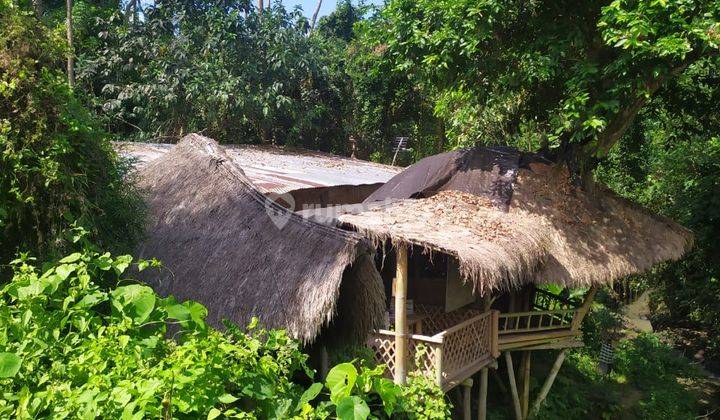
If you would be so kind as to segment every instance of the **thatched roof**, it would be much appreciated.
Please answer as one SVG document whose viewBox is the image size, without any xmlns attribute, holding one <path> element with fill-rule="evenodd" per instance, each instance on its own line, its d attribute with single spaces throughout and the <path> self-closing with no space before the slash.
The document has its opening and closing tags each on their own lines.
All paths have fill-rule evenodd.
<svg viewBox="0 0 720 420">
<path fill-rule="evenodd" d="M 528 283 L 552 283 L 575 286 L 607 283 L 615 279 L 642 272 L 663 261 L 679 259 L 692 245 L 692 233 L 668 219 L 652 214 L 600 186 L 592 195 L 572 184 L 566 168 L 543 161 L 540 157 L 505 148 L 475 148 L 433 156 L 410 167 L 372 194 L 363 205 L 320 210 L 313 216 L 359 232 L 375 240 L 418 245 L 429 251 L 443 252 L 458 258 L 462 276 L 474 282 L 476 289 L 506 289 Z"/>
<path fill-rule="evenodd" d="M 212 140 L 191 133 L 170 150 L 140 170 L 140 187 L 146 191 L 151 220 L 146 239 L 138 251 L 142 258 L 158 257 L 167 269 L 144 276 L 162 294 L 171 294 L 180 299 L 193 299 L 209 307 L 209 321 L 217 326 L 224 317 L 242 326 L 255 315 L 268 327 L 286 328 L 290 334 L 306 342 L 312 341 L 337 313 L 355 313 L 353 319 L 339 321 L 352 324 L 352 331 L 360 337 L 383 321 L 384 293 L 379 275 L 374 267 L 371 247 L 357 234 L 316 224 L 288 211 L 265 198 L 248 180 L 239 166 Z M 358 299 L 345 299 L 345 307 L 337 308 L 342 284 L 357 295 Z"/>
</svg>

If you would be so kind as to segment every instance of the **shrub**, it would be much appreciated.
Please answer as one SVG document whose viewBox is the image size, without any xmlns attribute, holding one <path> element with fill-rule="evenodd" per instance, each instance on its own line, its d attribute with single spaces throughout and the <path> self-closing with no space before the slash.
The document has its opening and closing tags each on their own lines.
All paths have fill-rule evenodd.
<svg viewBox="0 0 720 420">
<path fill-rule="evenodd" d="M 384 367 L 357 369 L 352 363 L 342 363 L 331 370 L 324 384 L 316 383 L 307 388 L 292 378 L 311 380 L 314 372 L 306 364 L 307 356 L 301 352 L 299 343 L 289 338 L 284 331 L 261 329 L 255 319 L 245 331 L 229 323 L 224 333 L 205 325 L 206 309 L 198 303 L 158 297 L 148 286 L 134 282 L 125 273 L 134 261 L 130 256 L 113 257 L 109 254 L 87 250 L 67 255 L 41 273 L 26 253 L 12 262 L 13 279 L 0 290 L 0 404 L 0 417 L 34 418 L 38 417 L 167 418 L 289 418 L 320 418 L 361 419 L 369 417 L 441 418 L 449 411 L 441 392 L 435 385 L 413 378 L 408 387 L 401 388 L 382 376 Z M 139 271 L 156 262 L 139 261 L 134 264 Z"/>
<path fill-rule="evenodd" d="M 118 160 L 101 128 L 97 126 L 91 114 L 81 105 L 65 82 L 61 69 L 64 41 L 46 30 L 32 15 L 20 11 L 7 0 L 0 0 L 0 169 L 0 264 L 6 263 L 22 248 L 41 256 L 59 255 L 70 243 L 64 234 L 74 221 L 87 228 L 96 242 L 115 250 L 128 250 L 142 232 L 142 207 L 140 198 L 124 179 L 126 169 Z"/>
</svg>

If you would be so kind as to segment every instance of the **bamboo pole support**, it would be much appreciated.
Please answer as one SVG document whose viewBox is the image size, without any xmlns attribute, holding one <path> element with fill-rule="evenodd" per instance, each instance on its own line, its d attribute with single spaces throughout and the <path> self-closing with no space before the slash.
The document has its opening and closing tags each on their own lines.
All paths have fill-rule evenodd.
<svg viewBox="0 0 720 420">
<path fill-rule="evenodd" d="M 438 387 L 442 388 L 443 384 L 443 350 L 442 345 L 436 349 L 436 358 L 435 362 L 436 366 L 436 380 Z"/>
<path fill-rule="evenodd" d="M 407 309 L 406 305 L 407 297 L 408 267 L 408 252 L 407 245 L 402 244 L 397 247 L 397 253 L 395 299 L 395 370 L 394 381 L 396 384 L 405 385 L 407 376 L 407 345 L 408 341 L 407 320 Z"/>
<path fill-rule="evenodd" d="M 491 313 L 490 335 L 491 345 L 491 354 L 494 359 L 496 359 L 500 356 L 499 347 L 499 311 L 493 310 Z"/>
<path fill-rule="evenodd" d="M 487 412 L 487 402 L 488 380 L 488 368 L 486 367 L 481 370 L 480 375 L 480 380 L 478 400 L 478 420 L 486 420 Z"/>
<path fill-rule="evenodd" d="M 591 286 L 591 287 L 586 294 L 583 302 L 576 312 L 572 322 L 571 329 L 573 331 L 577 331 L 580 327 L 584 318 L 589 311 L 591 307 L 595 295 L 598 289 L 597 286 Z"/>
<path fill-rule="evenodd" d="M 463 392 L 463 420 L 472 420 L 471 413 L 471 391 L 473 384 L 473 379 L 469 378 L 462 382 Z"/>
<path fill-rule="evenodd" d="M 523 352 L 522 367 L 522 396 L 521 403 L 522 414 L 523 418 L 527 418 L 528 410 L 529 406 L 530 390 L 531 352 L 527 350 Z"/>
<path fill-rule="evenodd" d="M 566 354 L 567 349 L 562 349 L 560 351 L 540 392 L 533 404 L 528 414 L 528 419 L 532 419 L 537 415 L 542 404 L 547 396 L 562 365 Z"/>
<path fill-rule="evenodd" d="M 523 420 L 516 382 L 512 359 L 510 352 L 509 351 L 504 353 L 507 369 L 508 375 L 508 379 L 510 386 L 512 397 L 513 406 L 516 420 Z"/>
</svg>

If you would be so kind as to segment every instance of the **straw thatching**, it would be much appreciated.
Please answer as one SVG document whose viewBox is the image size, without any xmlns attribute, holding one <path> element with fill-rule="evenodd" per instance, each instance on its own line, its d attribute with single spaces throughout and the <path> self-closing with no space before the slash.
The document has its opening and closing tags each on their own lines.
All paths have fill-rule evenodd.
<svg viewBox="0 0 720 420">
<path fill-rule="evenodd" d="M 692 245 L 692 233 L 668 219 L 652 214 L 600 187 L 592 195 L 572 184 L 566 167 L 545 162 L 539 157 L 505 148 L 497 149 L 478 148 L 437 155 L 419 162 L 394 178 L 370 196 L 363 205 L 322 210 L 326 222 L 355 230 L 375 240 L 417 245 L 430 252 L 441 252 L 459 259 L 461 275 L 474 282 L 475 289 L 482 293 L 486 289 L 507 289 L 529 283 L 553 283 L 571 286 L 582 286 L 607 283 L 615 279 L 642 272 L 663 261 L 679 259 Z"/>
<path fill-rule="evenodd" d="M 146 239 L 138 251 L 142 258 L 158 257 L 167 269 L 144 277 L 160 294 L 171 294 L 180 299 L 193 299 L 209 307 L 209 322 L 217 326 L 223 318 L 243 326 L 255 315 L 268 327 L 286 328 L 291 335 L 307 343 L 313 341 L 323 327 L 329 324 L 337 314 L 354 313 L 353 319 L 338 321 L 348 324 L 356 338 L 364 338 L 368 330 L 382 323 L 385 297 L 380 278 L 374 267 L 371 248 L 359 235 L 312 223 L 268 200 L 253 187 L 237 164 L 212 140 L 193 134 L 186 137 L 171 150 L 139 171 L 140 185 L 146 192 L 151 220 Z M 342 308 L 337 307 L 343 285 L 357 295 L 357 299 L 344 299 Z"/>
</svg>

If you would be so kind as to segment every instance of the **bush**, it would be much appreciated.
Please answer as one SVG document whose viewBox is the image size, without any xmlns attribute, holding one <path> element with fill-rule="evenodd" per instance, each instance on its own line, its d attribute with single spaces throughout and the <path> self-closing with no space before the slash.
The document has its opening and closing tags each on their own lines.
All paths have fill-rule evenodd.
<svg viewBox="0 0 720 420">
<path fill-rule="evenodd" d="M 128 250 L 142 232 L 142 201 L 125 180 L 126 169 L 117 159 L 102 129 L 96 125 L 92 115 L 82 107 L 65 82 L 61 69 L 64 42 L 44 28 L 33 16 L 20 11 L 7 0 L 0 0 L 0 169 L 0 265 L 8 262 L 19 249 L 31 250 L 34 254 L 46 257 L 59 255 L 70 243 L 64 234 L 74 221 L 87 228 L 95 241 L 114 250 Z"/>
<path fill-rule="evenodd" d="M 313 374 L 299 345 L 282 331 L 261 329 L 255 320 L 245 331 L 229 323 L 225 333 L 205 325 L 206 310 L 200 303 L 157 297 L 150 287 L 134 282 L 125 273 L 134 261 L 130 256 L 113 257 L 108 253 L 86 251 L 69 254 L 40 274 L 30 257 L 24 255 L 12 262 L 14 274 L 11 282 L 0 290 L 0 411 L 1 418 L 69 417 L 134 418 L 154 417 L 177 418 L 219 417 L 242 418 L 325 418 L 332 415 L 342 419 L 360 419 L 368 417 L 443 418 L 448 411 L 442 392 L 434 385 L 420 379 L 412 379 L 409 387 L 401 388 L 382 376 L 384 367 L 371 368 L 344 363 L 332 368 L 324 384 L 316 383 L 307 388 L 291 378 L 304 378 L 310 385 Z M 155 262 L 139 261 L 134 264 L 138 271 Z"/>
</svg>

